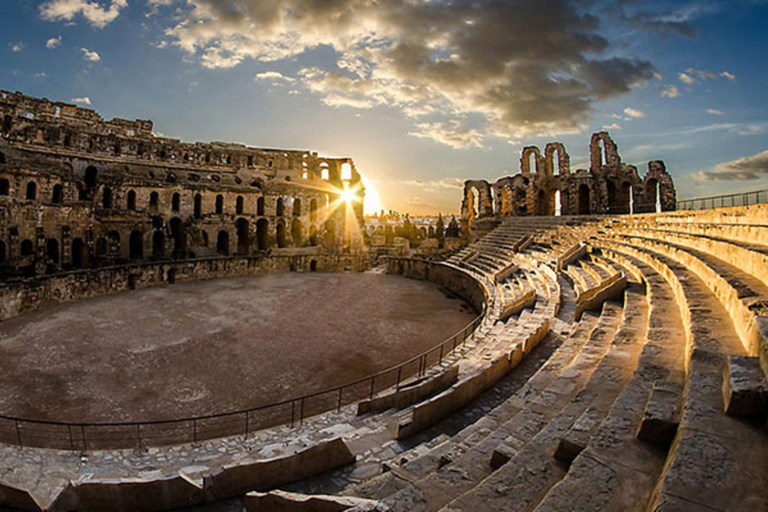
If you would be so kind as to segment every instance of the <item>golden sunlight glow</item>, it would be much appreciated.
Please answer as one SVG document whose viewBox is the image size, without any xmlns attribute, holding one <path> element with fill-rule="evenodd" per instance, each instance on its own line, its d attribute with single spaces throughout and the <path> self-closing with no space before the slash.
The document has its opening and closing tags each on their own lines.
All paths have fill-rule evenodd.
<svg viewBox="0 0 768 512">
<path fill-rule="evenodd" d="M 365 176 L 361 175 L 361 179 L 364 189 L 365 187 L 364 208 L 364 214 L 370 215 L 379 213 L 384 207 L 381 202 L 379 193 L 376 188 L 373 181 L 366 178 Z"/>
<path fill-rule="evenodd" d="M 355 190 L 347 188 L 346 188 L 340 192 L 340 200 L 348 204 L 352 203 L 352 201 L 356 200 Z"/>
</svg>

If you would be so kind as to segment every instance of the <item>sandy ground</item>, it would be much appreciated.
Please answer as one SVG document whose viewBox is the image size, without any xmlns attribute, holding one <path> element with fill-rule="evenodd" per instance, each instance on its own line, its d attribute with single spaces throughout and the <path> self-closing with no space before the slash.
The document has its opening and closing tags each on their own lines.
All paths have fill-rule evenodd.
<svg viewBox="0 0 768 512">
<path fill-rule="evenodd" d="M 466 303 L 431 284 L 395 276 L 375 274 L 299 274 L 294 273 L 190 283 L 128 292 L 51 308 L 0 324 L 0 413 L 26 418 L 75 422 L 148 421 L 224 412 L 261 405 L 338 385 L 394 365 L 432 347 L 464 327 L 477 314 Z"/>
</svg>

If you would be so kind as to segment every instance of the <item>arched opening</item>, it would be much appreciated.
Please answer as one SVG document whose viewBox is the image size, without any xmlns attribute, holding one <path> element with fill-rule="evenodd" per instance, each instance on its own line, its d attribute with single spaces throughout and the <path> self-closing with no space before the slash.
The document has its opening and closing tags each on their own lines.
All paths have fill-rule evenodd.
<svg viewBox="0 0 768 512">
<path fill-rule="evenodd" d="M 102 205 L 103 209 L 111 209 L 112 207 L 112 192 L 110 188 L 104 188 L 102 195 Z"/>
<path fill-rule="evenodd" d="M 277 222 L 276 235 L 278 248 L 283 248 L 287 247 L 287 240 L 285 222 L 281 220 Z"/>
<path fill-rule="evenodd" d="M 555 192 L 555 216 L 562 216 L 562 202 L 560 189 Z"/>
<path fill-rule="evenodd" d="M 166 274 L 166 279 L 169 284 L 175 284 L 176 280 L 176 271 L 173 269 L 169 269 Z"/>
<path fill-rule="evenodd" d="M 28 239 L 21 242 L 20 247 L 20 256 L 29 256 L 33 255 L 34 251 L 34 246 L 31 240 Z"/>
<path fill-rule="evenodd" d="M 312 259 L 310 263 L 310 271 L 312 272 L 316 272 L 317 270 L 317 260 Z"/>
<path fill-rule="evenodd" d="M 159 206 L 159 196 L 158 192 L 152 192 L 150 195 L 150 200 L 149 205 L 150 209 L 155 210 L 157 210 Z"/>
<path fill-rule="evenodd" d="M 311 246 L 316 246 L 318 243 L 317 234 L 317 230 L 316 226 L 312 225 L 309 230 L 309 241 Z"/>
<path fill-rule="evenodd" d="M 37 187 L 35 181 L 31 181 L 27 183 L 26 192 L 26 199 L 29 200 L 35 200 L 37 195 Z"/>
<path fill-rule="evenodd" d="M 221 214 L 223 213 L 224 203 L 223 195 L 220 194 L 216 196 L 215 203 L 215 213 L 217 214 Z"/>
<path fill-rule="evenodd" d="M 556 176 L 560 174 L 560 159 L 561 157 L 559 148 L 554 148 L 550 153 L 550 158 L 552 173 L 553 176 Z"/>
<path fill-rule="evenodd" d="M 325 224 L 325 241 L 328 246 L 332 246 L 335 245 L 336 239 L 336 228 L 335 223 L 332 219 L 328 219 Z"/>
<path fill-rule="evenodd" d="M 222 255 L 229 256 L 229 233 L 224 230 L 218 232 L 217 239 L 217 252 Z"/>
<path fill-rule="evenodd" d="M 179 212 L 180 210 L 180 194 L 175 192 L 172 196 L 172 211 L 175 212 Z"/>
<path fill-rule="evenodd" d="M 578 215 L 587 215 L 591 213 L 591 208 L 590 189 L 588 185 L 584 184 L 579 186 L 578 193 Z"/>
<path fill-rule="evenodd" d="M 344 162 L 341 166 L 341 180 L 344 181 L 351 181 L 352 179 L 352 167 L 350 163 L 346 162 Z"/>
<path fill-rule="evenodd" d="M 471 218 L 477 218 L 479 215 L 479 206 L 480 196 L 478 191 L 475 187 L 470 190 L 470 208 Z"/>
<path fill-rule="evenodd" d="M 132 190 L 130 190 L 127 195 L 126 206 L 128 210 L 135 210 L 136 208 L 136 192 Z"/>
<path fill-rule="evenodd" d="M 201 194 L 196 194 L 194 198 L 194 217 L 198 219 L 202 218 L 202 198 Z"/>
<path fill-rule="evenodd" d="M 548 207 L 548 203 L 545 191 L 543 190 L 539 190 L 537 200 L 537 204 L 538 208 L 537 211 L 537 215 L 542 216 L 546 216 L 548 212 L 547 213 Z"/>
<path fill-rule="evenodd" d="M 71 250 L 71 264 L 73 268 L 85 268 L 85 244 L 81 238 L 76 238 L 72 241 Z"/>
<path fill-rule="evenodd" d="M 207 231 L 203 230 L 202 232 L 203 244 L 205 247 L 209 247 L 210 243 L 209 235 L 208 235 Z"/>
<path fill-rule="evenodd" d="M 311 222 L 316 222 L 317 218 L 317 210 L 318 206 L 317 199 L 313 198 L 310 202 L 310 218 Z"/>
<path fill-rule="evenodd" d="M 298 218 L 295 218 L 292 223 L 292 233 L 293 243 L 295 247 L 299 247 L 303 245 L 303 226 L 301 222 Z"/>
<path fill-rule="evenodd" d="M 57 204 L 59 204 L 63 202 L 63 189 L 62 185 L 58 184 L 53 187 L 52 198 L 52 203 Z"/>
<path fill-rule="evenodd" d="M 9 180 L 5 179 L 0 179 L 0 195 L 4 195 L 5 196 L 9 195 Z"/>
<path fill-rule="evenodd" d="M 236 214 L 241 215 L 239 214 L 243 214 L 244 208 L 244 199 L 241 195 L 236 198 Z"/>
<path fill-rule="evenodd" d="M 90 166 L 86 168 L 84 179 L 85 184 L 87 188 L 94 188 L 96 185 L 98 172 L 95 166 Z"/>
<path fill-rule="evenodd" d="M 237 254 L 242 255 L 247 255 L 249 252 L 249 222 L 245 219 L 241 218 L 236 221 L 237 239 Z"/>
<path fill-rule="evenodd" d="M 537 173 L 538 172 L 537 161 L 537 156 L 535 152 L 531 150 L 527 156 L 527 160 L 528 168 L 529 172 Z"/>
<path fill-rule="evenodd" d="M 2 130 L 2 132 L 7 134 L 11 131 L 12 125 L 12 117 L 9 115 L 5 115 L 3 119 Z"/>
<path fill-rule="evenodd" d="M 276 216 L 281 218 L 284 214 L 284 202 L 282 197 L 278 199 L 276 207 Z"/>
<path fill-rule="evenodd" d="M 1 241 L 0 242 L 0 264 L 5 264 L 7 255 L 7 251 L 5 242 Z"/>
<path fill-rule="evenodd" d="M 265 201 L 264 197 L 259 197 L 257 200 L 257 215 L 260 216 L 264 216 L 265 214 Z"/>
<path fill-rule="evenodd" d="M 131 232 L 129 240 L 129 251 L 130 259 L 135 260 L 139 260 L 143 259 L 143 235 L 139 230 L 135 230 Z"/>
<path fill-rule="evenodd" d="M 49 239 L 46 244 L 46 253 L 49 261 L 55 264 L 59 264 L 59 242 L 55 239 Z"/>
<path fill-rule="evenodd" d="M 0 164 L 5 164 L 6 162 L 6 158 L 4 153 L 0 152 Z"/>
<path fill-rule="evenodd" d="M 263 251 L 269 249 L 269 221 L 265 219 L 259 219 L 256 224 L 257 236 L 257 244 L 258 250 Z"/>
<path fill-rule="evenodd" d="M 607 180 L 606 184 L 607 188 L 607 192 L 608 206 L 609 213 L 614 214 L 619 213 L 620 207 L 619 202 L 619 198 L 617 192 L 617 188 L 612 180 Z"/>
<path fill-rule="evenodd" d="M 620 211 L 617 213 L 627 214 L 631 213 L 631 184 L 626 181 L 621 183 L 620 187 L 619 202 Z"/>
<path fill-rule="evenodd" d="M 325 167 L 321 169 L 321 179 L 327 181 L 331 180 L 330 179 L 330 173 L 328 168 L 326 167 Z"/>
<path fill-rule="evenodd" d="M 293 208 L 293 217 L 297 217 L 301 216 L 301 201 L 298 197 L 294 199 Z"/>
<path fill-rule="evenodd" d="M 161 230 L 157 229 L 153 232 L 152 241 L 152 254 L 153 258 L 159 259 L 163 259 L 165 255 L 165 235 Z"/>
<path fill-rule="evenodd" d="M 173 258 L 184 258 L 186 255 L 185 239 L 184 235 L 183 224 L 180 218 L 175 217 L 170 220 L 170 225 L 171 235 L 174 241 Z"/>
<path fill-rule="evenodd" d="M 606 143 L 604 139 L 600 138 L 598 141 L 598 145 L 599 157 L 600 165 L 603 166 L 607 164 L 607 152 Z"/>
</svg>

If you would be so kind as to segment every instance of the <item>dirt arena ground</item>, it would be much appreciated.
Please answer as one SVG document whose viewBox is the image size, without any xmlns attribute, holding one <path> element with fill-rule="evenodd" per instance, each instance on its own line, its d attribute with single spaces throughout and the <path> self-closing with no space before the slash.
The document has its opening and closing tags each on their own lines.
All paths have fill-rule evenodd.
<svg viewBox="0 0 768 512">
<path fill-rule="evenodd" d="M 50 308 L 0 324 L 0 413 L 25 418 L 77 422 L 151 421 L 231 411 L 270 403 L 338 385 L 395 365 L 437 344 L 467 325 L 477 314 L 467 303 L 430 283 L 381 274 L 299 274 L 293 273 L 190 283 L 123 293 Z"/>
</svg>

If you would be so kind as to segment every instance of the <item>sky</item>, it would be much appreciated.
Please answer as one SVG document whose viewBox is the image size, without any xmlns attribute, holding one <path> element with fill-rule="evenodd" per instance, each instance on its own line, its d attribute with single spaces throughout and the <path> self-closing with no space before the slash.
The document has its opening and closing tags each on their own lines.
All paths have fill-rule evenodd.
<svg viewBox="0 0 768 512">
<path fill-rule="evenodd" d="M 268 148 L 310 149 L 326 156 L 352 156 L 370 191 L 365 209 L 385 208 L 417 215 L 459 212 L 464 179 L 495 179 L 518 173 L 521 147 L 561 140 L 571 155 L 572 169 L 587 168 L 590 133 L 609 130 L 624 161 L 644 172 L 650 159 L 664 159 L 675 180 L 680 199 L 768 188 L 768 0 L 696 0 L 690 1 L 568 0 L 0 0 L 0 88 L 92 108 L 106 118 L 153 119 L 156 134 L 188 141 L 227 141 Z"/>
</svg>

